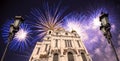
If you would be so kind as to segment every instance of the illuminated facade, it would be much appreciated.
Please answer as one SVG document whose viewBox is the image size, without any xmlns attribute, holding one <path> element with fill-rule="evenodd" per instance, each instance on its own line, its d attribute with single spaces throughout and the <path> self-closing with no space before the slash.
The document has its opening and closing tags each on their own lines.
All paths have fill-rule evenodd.
<svg viewBox="0 0 120 61">
<path fill-rule="evenodd" d="M 30 61 L 92 61 L 92 60 L 89 54 L 80 38 L 80 37 L 77 33 L 76 31 L 70 31 L 72 32 L 66 31 L 62 28 L 58 29 L 53 31 L 54 30 L 48 30 L 48 31 L 45 37 L 44 37 L 42 42 L 37 42 L 37 43 L 29 60 Z"/>
</svg>

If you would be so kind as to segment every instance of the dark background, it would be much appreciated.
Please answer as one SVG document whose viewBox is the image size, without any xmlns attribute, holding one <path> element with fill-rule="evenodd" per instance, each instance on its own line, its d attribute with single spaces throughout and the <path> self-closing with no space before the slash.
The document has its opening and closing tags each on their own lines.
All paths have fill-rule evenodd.
<svg viewBox="0 0 120 61">
<path fill-rule="evenodd" d="M 14 18 L 14 16 L 19 15 L 23 16 L 23 17 L 28 14 L 29 14 L 29 13 L 31 10 L 31 8 L 40 8 L 41 4 L 42 4 L 43 0 L 0 0 L 0 27 L 4 24 L 7 19 Z M 62 6 L 69 6 L 69 10 L 74 11 L 79 13 L 81 12 L 86 13 L 87 10 L 92 10 L 92 8 L 95 8 L 104 6 L 109 9 L 109 11 L 115 15 L 116 19 L 120 19 L 120 0 L 63 0 L 62 2 Z M 32 48 L 27 50 L 23 53 L 14 52 L 9 50 L 8 50 L 7 54 L 5 58 L 5 61 L 28 61 L 34 46 L 32 47 L 30 47 Z M 1 34 L 1 30 L 0 33 L 0 57 L 1 57 L 5 47 L 5 45 L 3 41 L 2 35 Z M 55 4 L 53 3 L 57 0 L 49 0 L 47 1 L 51 4 Z M 120 22 L 120 20 L 117 21 Z"/>
</svg>

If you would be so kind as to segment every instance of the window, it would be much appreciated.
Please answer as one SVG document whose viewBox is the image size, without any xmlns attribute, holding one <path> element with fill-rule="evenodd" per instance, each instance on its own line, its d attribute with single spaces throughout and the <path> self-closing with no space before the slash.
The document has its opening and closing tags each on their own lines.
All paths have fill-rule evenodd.
<svg viewBox="0 0 120 61">
<path fill-rule="evenodd" d="M 79 47 L 81 47 L 78 39 L 77 42 L 77 43 Z"/>
<path fill-rule="evenodd" d="M 68 33 L 65 33 L 65 35 L 68 35 Z"/>
<path fill-rule="evenodd" d="M 65 40 L 65 46 L 68 47 L 72 47 L 72 45 L 71 40 Z"/>
<path fill-rule="evenodd" d="M 49 38 L 51 37 L 47 37 L 47 40 L 51 39 Z"/>
<path fill-rule="evenodd" d="M 56 39 L 55 42 L 55 47 L 58 47 L 58 39 Z"/>
<path fill-rule="evenodd" d="M 68 61 L 74 61 L 74 57 L 72 53 L 70 52 L 68 52 Z"/>
<path fill-rule="evenodd" d="M 81 54 L 83 61 L 87 61 L 85 54 L 82 52 Z"/>
<path fill-rule="evenodd" d="M 69 43 L 68 40 L 65 40 L 65 46 L 68 47 L 69 47 Z"/>
<path fill-rule="evenodd" d="M 46 52 L 47 50 L 47 48 L 48 44 L 46 44 L 45 49 Z"/>
<path fill-rule="evenodd" d="M 65 40 L 65 47 L 67 47 L 67 40 Z"/>
<path fill-rule="evenodd" d="M 76 36 L 77 36 L 77 34 L 73 34 Z"/>
<path fill-rule="evenodd" d="M 70 42 L 71 41 L 67 40 L 67 46 L 70 47 Z"/>
<path fill-rule="evenodd" d="M 51 34 L 51 31 L 49 31 L 49 34 Z"/>
<path fill-rule="evenodd" d="M 55 55 L 54 53 L 53 60 L 54 61 L 58 61 L 58 57 L 59 59 L 57 52 Z"/>
<path fill-rule="evenodd" d="M 56 35 L 58 35 L 58 32 L 56 32 Z"/>
<path fill-rule="evenodd" d="M 67 40 L 68 43 L 68 47 L 72 47 L 71 40 Z"/>
<path fill-rule="evenodd" d="M 33 56 L 31 59 L 31 61 L 33 60 Z"/>
<path fill-rule="evenodd" d="M 69 41 L 69 47 L 73 47 L 72 46 L 71 40 L 67 40 Z"/>
<path fill-rule="evenodd" d="M 36 54 L 39 54 L 40 48 L 39 46 Z"/>
</svg>

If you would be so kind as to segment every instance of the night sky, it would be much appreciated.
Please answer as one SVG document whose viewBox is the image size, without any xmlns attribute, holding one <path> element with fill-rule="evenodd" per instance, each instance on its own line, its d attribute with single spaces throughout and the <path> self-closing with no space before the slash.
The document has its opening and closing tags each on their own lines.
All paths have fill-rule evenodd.
<svg viewBox="0 0 120 61">
<path fill-rule="evenodd" d="M 120 58 L 120 24 L 119 26 L 120 22 L 120 0 L 64 0 L 62 1 L 61 2 L 61 7 L 67 7 L 67 8 L 66 12 L 63 17 L 68 14 L 71 13 L 74 15 L 73 12 L 78 14 L 81 13 L 87 16 L 88 20 L 84 21 L 85 24 L 86 22 L 86 25 L 89 21 L 90 23 L 89 19 L 92 14 L 96 11 L 102 8 L 103 9 L 105 9 L 102 11 L 107 11 L 105 12 L 109 13 L 110 17 L 110 22 L 115 26 L 112 28 L 115 28 L 114 31 L 110 31 L 114 33 L 111 34 L 114 35 L 113 38 L 114 41 L 113 41 L 116 48 L 118 52 L 117 52 L 119 56 L 119 60 Z M 2 56 L 2 54 L 4 50 L 6 44 L 4 43 L 4 39 L 2 37 L 2 30 L 1 30 L 3 25 L 7 22 L 8 19 L 14 18 L 14 16 L 19 15 L 23 16 L 24 19 L 27 20 L 26 16 L 29 15 L 32 10 L 32 9 L 37 8 L 41 8 L 42 4 L 43 4 L 44 0 L 13 0 L 9 1 L 11 0 L 0 0 L 0 59 Z M 104 47 L 99 47 L 103 44 L 108 42 L 107 41 L 101 42 L 100 41 L 100 45 L 98 41 L 94 41 L 90 42 L 88 41 L 86 41 L 84 42 L 93 60 L 94 61 L 111 61 L 107 59 L 115 60 L 115 58 L 110 58 L 115 56 L 111 54 L 113 53 L 111 51 L 107 46 L 105 50 Z M 34 42 L 32 46 L 30 46 L 24 50 L 24 52 L 13 51 L 9 49 L 8 49 L 7 53 L 5 57 L 5 61 L 28 61 L 35 45 L 35 43 Z M 49 3 L 49 5 L 53 5 L 57 2 L 56 1 L 58 2 L 60 0 L 45 0 L 45 1 Z M 93 30 L 86 30 L 89 32 L 93 32 Z M 96 39 L 92 38 L 95 40 L 99 40 L 98 38 Z M 34 21 L 29 20 L 28 23 L 29 21 L 34 22 Z M 87 38 L 90 40 L 93 40 L 89 38 Z M 106 55 L 110 55 L 108 56 L 104 56 Z M 89 45 L 92 44 L 93 44 L 93 45 Z M 92 46 L 94 45 L 94 47 Z M 105 57 L 105 60 L 104 58 Z"/>
</svg>

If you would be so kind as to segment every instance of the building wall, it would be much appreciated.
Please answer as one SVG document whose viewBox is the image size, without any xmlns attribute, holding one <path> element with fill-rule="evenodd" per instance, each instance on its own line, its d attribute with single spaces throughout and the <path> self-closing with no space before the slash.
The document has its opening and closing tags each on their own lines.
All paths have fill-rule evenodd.
<svg viewBox="0 0 120 61">
<path fill-rule="evenodd" d="M 92 61 L 92 60 L 89 54 L 80 38 L 80 37 L 77 33 L 76 31 L 72 31 L 70 32 L 63 30 L 54 30 L 56 31 L 49 30 L 46 35 L 43 39 L 43 41 L 41 42 L 37 42 L 32 54 L 29 61 L 53 61 L 53 55 L 57 53 L 58 54 L 58 58 L 59 60 L 57 61 L 68 61 L 68 52 L 71 52 L 73 55 L 74 61 L 84 61 L 82 60 L 87 61 Z M 84 55 L 80 53 L 84 53 L 85 55 L 86 60 L 83 59 Z"/>
</svg>

